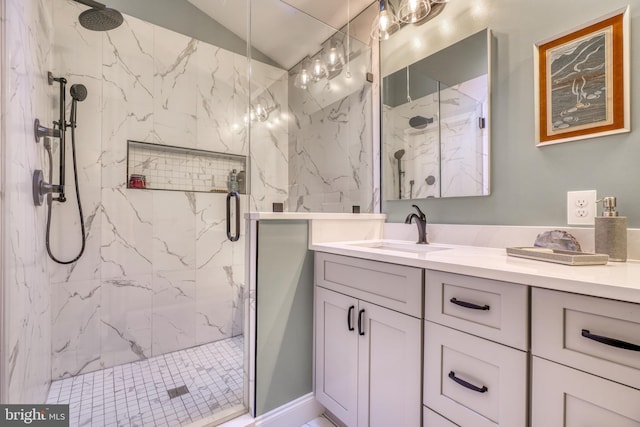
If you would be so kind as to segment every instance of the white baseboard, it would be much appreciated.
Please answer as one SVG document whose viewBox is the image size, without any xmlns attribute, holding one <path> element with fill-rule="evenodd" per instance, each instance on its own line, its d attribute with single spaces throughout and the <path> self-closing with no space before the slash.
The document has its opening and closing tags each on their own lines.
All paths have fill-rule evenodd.
<svg viewBox="0 0 640 427">
<path fill-rule="evenodd" d="M 318 417 L 324 412 L 324 408 L 317 402 L 313 393 L 308 394 L 275 409 L 255 419 L 254 427 L 300 427 L 306 423 Z"/>
<path fill-rule="evenodd" d="M 221 427 L 300 427 L 321 415 L 325 409 L 317 402 L 313 392 L 299 398 L 256 418 L 246 414 L 222 424 L 208 423 L 204 420 L 199 424 L 193 424 L 188 427 L 206 427 L 218 425 Z"/>
</svg>

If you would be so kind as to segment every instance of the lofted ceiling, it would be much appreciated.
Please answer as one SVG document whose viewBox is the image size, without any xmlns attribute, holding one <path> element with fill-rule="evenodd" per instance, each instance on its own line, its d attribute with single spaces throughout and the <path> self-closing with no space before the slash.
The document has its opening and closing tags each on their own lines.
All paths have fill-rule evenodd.
<svg viewBox="0 0 640 427">
<path fill-rule="evenodd" d="M 347 23 L 348 7 L 350 5 L 350 14 L 352 19 L 372 4 L 374 0 L 251 0 L 251 45 L 288 70 L 308 55 L 312 55 L 319 51 L 322 43 Z M 247 2 L 236 0 L 187 0 L 192 4 L 238 36 L 245 40 L 247 39 Z"/>
</svg>

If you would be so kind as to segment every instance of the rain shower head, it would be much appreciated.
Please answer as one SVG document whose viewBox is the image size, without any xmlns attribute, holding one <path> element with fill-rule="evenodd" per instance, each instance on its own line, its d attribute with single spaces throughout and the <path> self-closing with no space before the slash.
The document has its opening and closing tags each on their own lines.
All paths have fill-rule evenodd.
<svg viewBox="0 0 640 427">
<path fill-rule="evenodd" d="M 417 129 L 423 129 L 427 127 L 427 125 L 433 123 L 434 119 L 432 118 L 427 118 L 419 115 L 417 116 L 411 117 L 409 120 L 409 124 L 412 128 Z"/>
<path fill-rule="evenodd" d="M 395 159 L 399 160 L 404 156 L 405 152 L 404 148 L 399 150 L 394 153 L 394 155 Z"/>
<path fill-rule="evenodd" d="M 124 19 L 121 13 L 116 10 L 108 8 L 103 4 L 92 0 L 73 0 L 79 3 L 90 6 L 90 9 L 82 12 L 79 16 L 79 22 L 86 29 L 94 31 L 108 31 L 117 28 L 123 23 Z"/>
<path fill-rule="evenodd" d="M 70 94 L 72 98 L 76 101 L 81 102 L 85 100 L 87 96 L 87 87 L 81 84 L 75 84 L 70 87 Z"/>
</svg>

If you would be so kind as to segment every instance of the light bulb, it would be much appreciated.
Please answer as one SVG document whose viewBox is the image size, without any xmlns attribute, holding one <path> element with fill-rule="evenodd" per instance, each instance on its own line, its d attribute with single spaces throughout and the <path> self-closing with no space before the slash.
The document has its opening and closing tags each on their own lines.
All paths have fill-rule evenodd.
<svg viewBox="0 0 640 427">
<path fill-rule="evenodd" d="M 325 59 L 327 71 L 331 73 L 341 70 L 344 64 L 344 54 L 342 44 L 338 42 L 334 42 L 330 48 L 326 50 L 325 55 Z"/>
<path fill-rule="evenodd" d="M 310 73 L 309 72 L 306 68 L 302 68 L 296 77 L 294 81 L 294 85 L 298 88 L 303 90 L 307 89 L 309 83 L 311 79 Z"/>
<path fill-rule="evenodd" d="M 380 31 L 382 32 L 386 32 L 389 24 L 389 19 L 387 11 L 386 10 L 380 12 L 380 18 L 379 23 Z"/>
<path fill-rule="evenodd" d="M 311 74 L 312 77 L 314 82 L 317 82 L 326 76 L 327 74 L 326 68 L 323 62 L 319 59 L 315 59 L 313 63 Z"/>
</svg>

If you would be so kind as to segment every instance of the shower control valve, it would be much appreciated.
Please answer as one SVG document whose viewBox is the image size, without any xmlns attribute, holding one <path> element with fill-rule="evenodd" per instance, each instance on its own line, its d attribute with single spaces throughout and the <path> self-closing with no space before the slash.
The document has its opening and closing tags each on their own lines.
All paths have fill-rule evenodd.
<svg viewBox="0 0 640 427">
<path fill-rule="evenodd" d="M 61 202 L 67 201 L 66 200 L 62 186 L 47 183 L 44 179 L 44 175 L 42 170 L 35 170 L 33 174 L 32 185 L 33 196 L 34 206 L 41 206 L 44 200 L 44 195 L 55 193 L 59 193 L 59 197 L 55 199 Z"/>
</svg>

